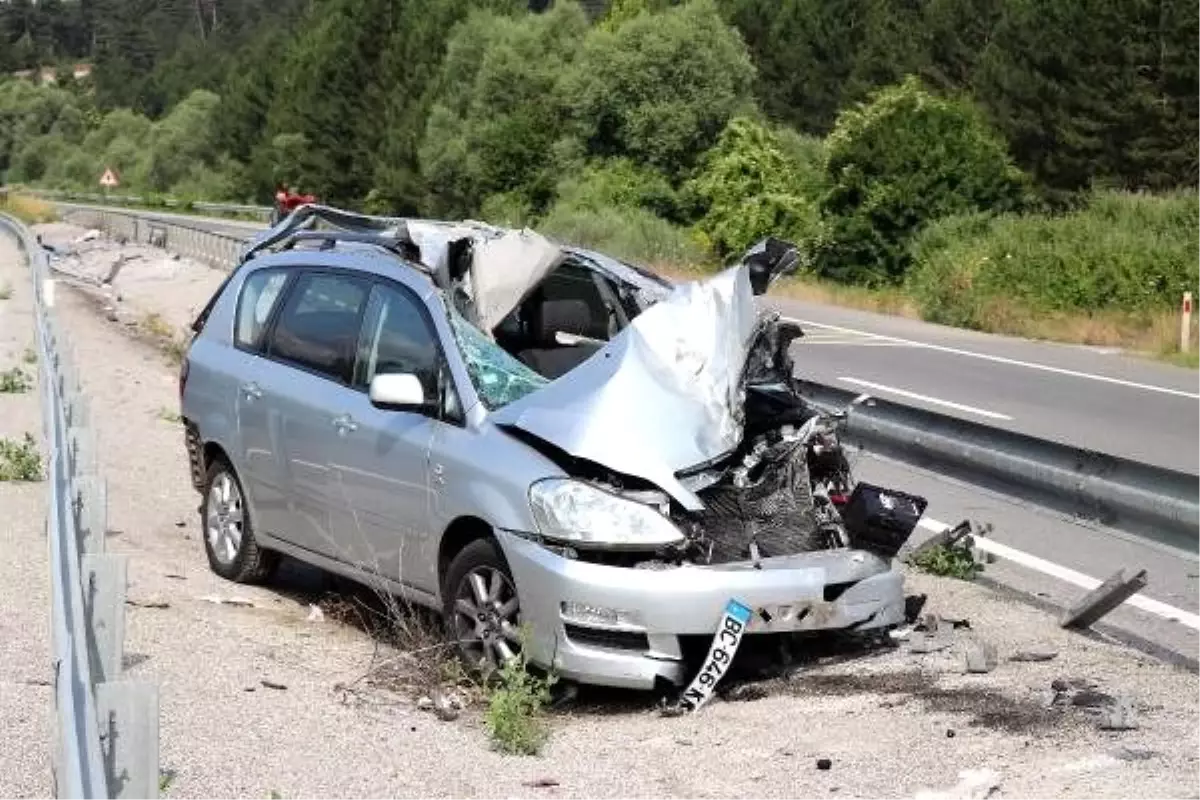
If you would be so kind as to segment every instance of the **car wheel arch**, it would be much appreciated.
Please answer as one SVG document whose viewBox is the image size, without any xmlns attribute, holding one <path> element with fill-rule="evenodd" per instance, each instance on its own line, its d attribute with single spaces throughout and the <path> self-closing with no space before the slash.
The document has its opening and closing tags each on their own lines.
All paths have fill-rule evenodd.
<svg viewBox="0 0 1200 800">
<path fill-rule="evenodd" d="M 437 574 L 439 584 L 444 580 L 450 564 L 461 551 L 473 542 L 480 539 L 495 539 L 493 526 L 479 517 L 467 515 L 454 519 L 446 528 L 441 537 L 438 549 Z"/>
</svg>

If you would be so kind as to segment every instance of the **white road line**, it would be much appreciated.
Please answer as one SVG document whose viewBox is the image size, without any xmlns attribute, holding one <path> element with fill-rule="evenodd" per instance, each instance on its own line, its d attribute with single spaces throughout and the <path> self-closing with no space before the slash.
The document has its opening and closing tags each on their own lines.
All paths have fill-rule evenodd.
<svg viewBox="0 0 1200 800">
<path fill-rule="evenodd" d="M 894 394 L 907 398 L 971 413 L 989 418 L 1011 421 L 1012 417 L 1007 415 L 920 394 L 903 389 L 888 386 L 850 377 L 839 377 L 838 380 L 844 382 L 886 393 Z"/>
<path fill-rule="evenodd" d="M 974 537 L 975 546 L 998 557 L 1090 591 L 1103 582 L 1081 573 L 984 537 Z M 1124 603 L 1160 617 L 1183 624 L 1195 630 L 1200 630 L 1200 616 L 1183 610 L 1140 594 L 1135 594 Z M 935 533 L 939 533 L 952 526 L 929 518 L 921 518 L 919 526 Z"/>
<path fill-rule="evenodd" d="M 803 325 L 837 331 L 847 334 L 870 336 L 911 346 L 1037 370 L 1134 388 L 1154 392 L 1193 399 L 1200 399 L 1200 394 L 1174 389 L 1057 367 L 971 351 L 878 334 L 873 334 L 844 327 L 795 318 L 786 318 L 790 321 Z"/>
</svg>

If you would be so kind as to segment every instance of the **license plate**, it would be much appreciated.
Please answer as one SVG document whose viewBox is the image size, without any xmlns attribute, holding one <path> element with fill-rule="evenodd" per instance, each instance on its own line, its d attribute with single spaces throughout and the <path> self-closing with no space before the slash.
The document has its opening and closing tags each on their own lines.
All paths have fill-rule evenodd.
<svg viewBox="0 0 1200 800">
<path fill-rule="evenodd" d="M 679 704 L 685 711 L 694 712 L 704 705 L 711 697 L 718 683 L 730 667 L 748 624 L 752 613 L 750 608 L 735 599 L 730 599 L 726 606 L 703 666 L 680 698 Z"/>
</svg>

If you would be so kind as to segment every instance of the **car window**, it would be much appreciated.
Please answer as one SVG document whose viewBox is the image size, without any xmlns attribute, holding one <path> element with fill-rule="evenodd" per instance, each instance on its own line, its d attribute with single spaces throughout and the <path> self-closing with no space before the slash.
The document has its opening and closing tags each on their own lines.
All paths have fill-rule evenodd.
<svg viewBox="0 0 1200 800">
<path fill-rule="evenodd" d="M 464 319 L 458 311 L 451 306 L 450 319 L 456 342 L 462 354 L 468 375 L 482 404 L 490 410 L 498 409 L 546 385 L 549 381 L 516 359 Z"/>
<path fill-rule="evenodd" d="M 408 373 L 416 375 L 420 380 L 427 396 L 436 396 L 438 375 L 441 365 L 441 352 L 436 335 L 419 299 L 406 290 L 378 283 L 372 289 L 368 301 L 358 348 L 354 385 L 366 388 L 376 374 Z"/>
<path fill-rule="evenodd" d="M 302 276 L 291 291 L 269 337 L 268 354 L 342 382 L 350 382 L 363 308 L 365 304 L 369 285 L 366 281 L 351 276 L 310 273 Z"/>
<path fill-rule="evenodd" d="M 235 342 L 237 346 L 257 352 L 262 349 L 263 337 L 272 313 L 286 283 L 288 274 L 279 270 L 261 270 L 250 275 L 243 284 L 236 317 L 235 332 Z"/>
</svg>

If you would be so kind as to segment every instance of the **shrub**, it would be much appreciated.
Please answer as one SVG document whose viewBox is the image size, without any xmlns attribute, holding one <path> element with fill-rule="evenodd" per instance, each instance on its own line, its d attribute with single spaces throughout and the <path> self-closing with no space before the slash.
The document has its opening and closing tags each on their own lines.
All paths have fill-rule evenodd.
<svg viewBox="0 0 1200 800">
<path fill-rule="evenodd" d="M 729 119 L 748 105 L 754 70 L 739 34 L 724 23 L 712 0 L 696 0 L 658 13 L 637 13 L 611 30 L 601 27 L 590 30 L 580 54 L 564 72 L 558 88 L 560 101 L 573 120 L 572 130 L 594 157 L 629 157 L 636 163 L 657 168 L 676 182 L 685 176 L 697 158 L 715 142 Z"/>
<path fill-rule="evenodd" d="M 30 433 L 26 433 L 21 441 L 0 437 L 0 481 L 39 481 L 43 478 L 42 461 L 36 442 Z"/>
<path fill-rule="evenodd" d="M 543 708 L 551 699 L 550 689 L 555 681 L 554 675 L 544 678 L 529 674 L 523 650 L 518 656 L 505 662 L 495 675 L 496 684 L 489 696 L 485 722 L 489 734 L 496 748 L 503 752 L 516 755 L 537 755 L 549 735 L 542 717 Z"/>
<path fill-rule="evenodd" d="M 822 206 L 830 225 L 828 245 L 819 257 L 819 271 L 830 277 L 866 282 L 901 279 L 909 265 L 908 246 L 912 237 L 927 223 L 940 217 L 976 211 L 1008 211 L 1023 204 L 1026 179 L 1010 162 L 1004 141 L 989 127 L 977 109 L 965 100 L 937 97 L 924 90 L 917 79 L 913 78 L 878 92 L 871 101 L 842 112 L 827 141 L 829 189 Z"/>
<path fill-rule="evenodd" d="M 638 166 L 628 159 L 620 158 L 588 163 L 580 168 L 578 172 L 560 181 L 556 188 L 557 203 L 573 208 L 597 211 L 610 207 L 647 210 L 665 218 L 675 217 L 678 213 L 678 199 L 674 190 L 664 175 L 654 170 Z"/>
<path fill-rule="evenodd" d="M 776 134 L 751 119 L 740 117 L 731 120 L 715 147 L 705 156 L 701 172 L 688 186 L 689 193 L 697 198 L 705 213 L 697 224 L 718 256 L 740 253 L 756 241 L 769 234 L 793 241 L 803 249 L 818 240 L 821 223 L 817 204 L 819 179 L 811 161 L 801 162 L 792 155 L 805 145 L 794 139 L 790 142 L 793 149 L 786 150 Z"/>
<path fill-rule="evenodd" d="M 565 205 L 555 205 L 536 227 L 546 235 L 564 242 L 596 250 L 620 259 L 647 265 L 672 265 L 689 266 L 703 263 L 706 259 L 703 246 L 690 237 L 687 231 L 643 209 L 614 207 L 592 208 L 576 208 Z"/>
<path fill-rule="evenodd" d="M 1114 311 L 1144 313 L 1175 307 L 1184 291 L 1194 291 L 1200 280 L 1200 248 L 1197 243 L 1197 218 L 1200 208 L 1196 193 L 1184 191 L 1158 196 L 1105 191 L 1095 193 L 1084 209 L 1057 217 L 979 214 L 949 218 L 930 226 L 913 245 L 915 264 L 908 283 L 925 318 L 939 323 L 994 330 L 1006 314 L 1023 313 Z"/>
</svg>

